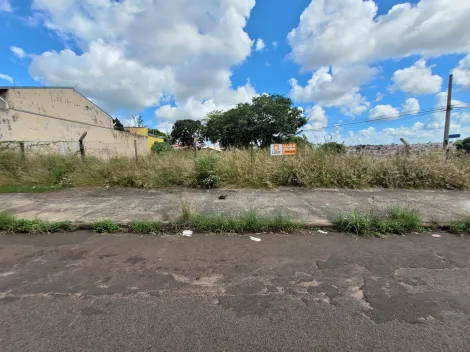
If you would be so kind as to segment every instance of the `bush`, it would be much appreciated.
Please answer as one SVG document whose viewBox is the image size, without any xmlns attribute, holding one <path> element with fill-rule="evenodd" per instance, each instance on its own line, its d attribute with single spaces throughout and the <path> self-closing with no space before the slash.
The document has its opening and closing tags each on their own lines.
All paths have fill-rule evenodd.
<svg viewBox="0 0 470 352">
<path fill-rule="evenodd" d="M 103 221 L 95 222 L 93 225 L 94 230 L 99 233 L 113 233 L 121 231 L 121 229 L 119 225 L 111 220 L 101 220 Z"/>
<path fill-rule="evenodd" d="M 345 154 L 347 151 L 346 147 L 342 144 L 335 142 L 327 142 L 329 143 L 325 143 L 320 146 L 320 149 L 326 152 L 330 153 Z"/>
<path fill-rule="evenodd" d="M 164 142 L 156 142 L 152 145 L 151 150 L 152 152 L 157 153 L 165 152 L 173 150 L 172 146 L 168 143 Z"/>
<path fill-rule="evenodd" d="M 207 155 L 201 157 L 197 159 L 195 170 L 194 185 L 197 188 L 217 188 L 220 184 L 220 176 L 218 175 L 217 168 L 218 156 L 211 155 Z"/>
<path fill-rule="evenodd" d="M 459 140 L 455 142 L 455 146 L 457 150 L 462 151 L 463 151 L 470 154 L 470 137 L 468 137 L 463 140 Z"/>
</svg>

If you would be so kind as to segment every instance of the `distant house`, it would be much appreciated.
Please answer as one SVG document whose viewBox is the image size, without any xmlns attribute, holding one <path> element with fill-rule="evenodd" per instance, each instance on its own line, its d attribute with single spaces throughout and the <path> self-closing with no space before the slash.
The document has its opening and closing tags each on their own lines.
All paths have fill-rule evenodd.
<svg viewBox="0 0 470 352">
<path fill-rule="evenodd" d="M 147 137 L 148 145 L 148 146 L 149 151 L 155 142 L 162 143 L 164 142 L 164 139 L 162 138 L 148 133 L 148 127 L 125 127 L 125 130 L 133 134 Z"/>
<path fill-rule="evenodd" d="M 98 155 L 134 155 L 136 147 L 139 154 L 148 153 L 148 142 L 147 137 L 114 130 L 113 118 L 94 103 L 85 97 L 73 88 L 61 87 L 0 87 L 0 142 L 9 141 L 38 142 L 69 142 L 73 145 L 78 145 L 79 138 L 86 132 L 84 141 L 86 149 Z"/>
</svg>

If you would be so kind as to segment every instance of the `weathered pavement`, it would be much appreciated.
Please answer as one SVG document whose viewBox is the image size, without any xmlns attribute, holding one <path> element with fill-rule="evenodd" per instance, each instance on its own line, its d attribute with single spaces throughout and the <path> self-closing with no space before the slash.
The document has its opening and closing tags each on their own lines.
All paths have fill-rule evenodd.
<svg viewBox="0 0 470 352">
<path fill-rule="evenodd" d="M 33 194 L 0 194 L 0 211 L 9 211 L 21 218 L 31 219 L 38 218 L 51 221 L 70 220 L 79 223 L 87 223 L 104 219 L 110 219 L 123 223 L 138 219 L 145 220 L 165 220 L 181 215 L 181 203 L 191 203 L 195 210 L 205 212 L 215 212 L 235 215 L 253 209 L 262 213 L 272 213 L 279 211 L 288 214 L 297 220 L 314 225 L 327 225 L 332 215 L 342 212 L 350 211 L 355 208 L 366 209 L 373 207 L 381 208 L 394 204 L 406 205 L 421 211 L 425 221 L 449 222 L 461 215 L 470 214 L 470 192 L 458 191 L 415 191 L 393 190 L 313 190 L 298 188 L 285 188 L 270 190 L 158 190 L 84 188 L 80 189 L 70 189 L 51 193 Z M 217 198 L 222 194 L 227 194 L 228 198 L 222 201 Z"/>
<path fill-rule="evenodd" d="M 470 239 L 446 234 L 439 239 L 429 235 L 390 236 L 385 239 L 363 239 L 341 234 L 277 235 L 258 235 L 262 242 L 253 242 L 246 236 L 209 236 L 200 234 L 190 238 L 176 236 L 102 235 L 86 232 L 40 236 L 0 236 L 0 338 L 2 351 L 207 351 L 424 351 L 470 351 Z"/>
</svg>

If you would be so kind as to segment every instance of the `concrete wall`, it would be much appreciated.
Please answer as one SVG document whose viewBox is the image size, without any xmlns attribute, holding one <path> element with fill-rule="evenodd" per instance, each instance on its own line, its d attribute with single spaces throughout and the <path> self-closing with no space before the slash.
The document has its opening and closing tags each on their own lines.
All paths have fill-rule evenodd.
<svg viewBox="0 0 470 352">
<path fill-rule="evenodd" d="M 77 141 L 83 133 L 88 132 L 84 141 L 86 147 L 90 148 L 90 153 L 107 155 L 116 154 L 128 156 L 135 156 L 134 140 L 136 140 L 139 154 L 148 153 L 148 141 L 146 137 L 114 130 L 111 117 L 87 99 L 71 88 L 13 88 L 3 93 L 1 97 L 8 102 L 8 110 L 0 109 L 0 141 Z"/>
</svg>

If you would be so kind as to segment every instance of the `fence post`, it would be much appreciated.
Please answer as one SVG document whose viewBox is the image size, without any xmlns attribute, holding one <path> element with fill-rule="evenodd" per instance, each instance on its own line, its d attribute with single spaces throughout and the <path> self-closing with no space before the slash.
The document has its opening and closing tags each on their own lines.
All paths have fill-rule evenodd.
<svg viewBox="0 0 470 352">
<path fill-rule="evenodd" d="M 21 159 L 22 162 L 25 162 L 25 146 L 24 142 L 19 142 L 20 151 Z"/>
<path fill-rule="evenodd" d="M 194 151 L 194 155 L 195 163 L 197 163 L 197 143 L 198 139 L 197 137 L 197 133 L 194 133 L 193 137 Z"/>
<path fill-rule="evenodd" d="M 81 157 L 82 161 L 85 161 L 85 150 L 84 143 L 83 141 L 87 134 L 87 132 L 84 132 L 79 139 L 79 145 Z"/>
<path fill-rule="evenodd" d="M 134 140 L 135 157 L 137 163 L 138 159 L 138 155 L 137 144 L 137 140 Z"/>
</svg>

